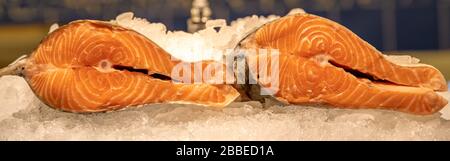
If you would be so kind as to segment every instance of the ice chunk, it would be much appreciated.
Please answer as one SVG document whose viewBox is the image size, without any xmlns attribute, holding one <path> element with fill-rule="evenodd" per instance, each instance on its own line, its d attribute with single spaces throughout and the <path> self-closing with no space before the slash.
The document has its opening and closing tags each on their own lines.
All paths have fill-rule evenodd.
<svg viewBox="0 0 450 161">
<path fill-rule="evenodd" d="M 49 34 L 58 29 L 59 27 L 60 26 L 56 23 L 52 24 L 49 30 Z"/>
<path fill-rule="evenodd" d="M 296 9 L 292 9 L 287 15 L 301 14 L 305 14 L 306 13 L 303 9 L 299 8 L 294 8 Z"/>
<path fill-rule="evenodd" d="M 134 17 L 134 13 L 132 12 L 126 12 L 124 13 L 123 13 L 117 16 L 116 21 L 117 21 L 119 25 L 125 25 L 131 21 L 132 21 L 132 20 Z"/>
<path fill-rule="evenodd" d="M 450 120 L 450 104 L 447 104 L 440 112 L 442 115 L 441 116 L 443 119 Z M 445 98 L 450 102 L 450 93 L 448 92 L 439 92 L 439 94 Z"/>
<path fill-rule="evenodd" d="M 24 109 L 28 107 L 33 103 L 38 101 L 27 84 L 23 78 L 15 76 L 4 76 L 0 78 L 0 100 L 1 104 L 0 109 L 0 120 L 4 119 L 14 113 Z"/>
<path fill-rule="evenodd" d="M 227 26 L 226 20 L 222 19 L 219 19 L 215 20 L 208 20 L 205 25 L 207 27 L 205 28 L 210 28 L 223 27 Z"/>
</svg>

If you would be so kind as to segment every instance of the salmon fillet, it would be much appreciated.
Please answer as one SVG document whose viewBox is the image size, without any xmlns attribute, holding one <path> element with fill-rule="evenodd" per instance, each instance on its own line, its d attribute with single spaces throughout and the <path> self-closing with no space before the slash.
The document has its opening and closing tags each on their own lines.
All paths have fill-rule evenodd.
<svg viewBox="0 0 450 161">
<path fill-rule="evenodd" d="M 172 70 L 183 61 L 172 59 L 170 55 L 150 40 L 134 31 L 102 21 L 84 20 L 73 22 L 52 32 L 48 37 L 44 39 L 28 60 L 25 69 L 24 74 L 32 89 L 43 102 L 52 107 L 71 112 L 100 112 L 120 109 L 131 106 L 155 103 L 174 103 L 193 104 L 221 108 L 234 101 L 239 94 L 234 88 L 228 85 L 194 84 L 188 84 L 171 80 Z M 204 62 L 207 64 L 212 62 Z"/>
<path fill-rule="evenodd" d="M 308 103 L 323 103 L 342 108 L 376 108 L 393 110 L 422 115 L 432 114 L 440 110 L 447 104 L 447 100 L 440 96 L 434 91 L 447 91 L 447 84 L 441 72 L 430 65 L 420 64 L 412 62 L 400 64 L 388 59 L 386 56 L 345 27 L 328 19 L 309 14 L 295 14 L 278 19 L 263 26 L 241 43 L 241 49 L 276 49 L 279 53 L 278 60 L 279 64 L 279 91 L 274 95 L 277 99 L 287 103 L 295 104 Z M 257 69 L 253 66 L 258 66 L 260 53 L 252 55 L 247 55 L 247 63 L 251 69 Z M 265 80 L 264 76 L 253 74 L 254 80 Z M 269 63 L 262 70 L 269 71 L 274 66 Z M 259 82 L 262 87 L 270 87 L 270 84 Z M 251 71 L 252 74 L 258 71 Z"/>
</svg>

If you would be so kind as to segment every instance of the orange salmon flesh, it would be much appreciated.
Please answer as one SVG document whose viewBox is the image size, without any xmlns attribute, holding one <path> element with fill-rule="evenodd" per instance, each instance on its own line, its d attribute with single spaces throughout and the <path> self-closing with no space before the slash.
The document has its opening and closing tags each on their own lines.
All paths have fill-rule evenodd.
<svg viewBox="0 0 450 161">
<path fill-rule="evenodd" d="M 442 109 L 448 102 L 434 91 L 447 91 L 447 83 L 440 71 L 430 65 L 416 64 L 396 64 L 386 59 L 382 53 L 343 26 L 332 21 L 318 16 L 307 14 L 298 14 L 287 16 L 265 25 L 250 36 L 249 40 L 243 43 L 243 48 L 277 49 L 279 53 L 279 90 L 275 97 L 280 100 L 291 104 L 314 103 L 323 103 L 342 108 L 358 109 L 363 108 L 375 108 L 393 110 L 421 115 L 432 114 Z M 249 66 L 256 66 L 258 58 L 248 58 Z M 270 64 L 266 68 L 270 69 Z M 359 74 L 354 74 L 355 70 Z"/>
<path fill-rule="evenodd" d="M 176 103 L 200 105 L 221 109 L 234 101 L 241 95 L 234 85 L 201 83 L 191 84 L 175 83 L 171 75 L 176 65 L 184 62 L 172 59 L 169 53 L 144 36 L 132 30 L 102 21 L 83 20 L 73 22 L 54 31 L 46 37 L 30 56 L 25 66 L 24 75 L 32 89 L 45 104 L 64 111 L 80 113 L 101 112 L 123 109 L 127 107 L 155 103 Z M 278 53 L 279 82 L 278 91 L 272 96 L 280 101 L 291 104 L 319 103 L 331 105 L 338 108 L 365 109 L 386 109 L 421 115 L 432 114 L 442 109 L 449 102 L 435 92 L 447 90 L 447 84 L 442 74 L 432 66 L 414 63 L 400 64 L 390 60 L 379 51 L 345 27 L 328 19 L 308 14 L 297 14 L 284 17 L 268 23 L 257 30 L 240 43 L 240 47 L 246 49 L 276 49 Z M 260 63 L 257 55 L 246 55 L 246 64 L 249 71 Z M 258 80 L 267 79 L 260 75 L 252 75 Z M 265 70 L 270 71 L 274 64 L 267 64 Z M 260 87 L 265 87 L 269 84 L 258 81 Z M 204 61 L 205 64 L 215 63 L 210 61 Z"/>
<path fill-rule="evenodd" d="M 176 84 L 169 80 L 158 78 L 163 76 L 169 77 L 173 68 L 179 61 L 171 60 L 170 55 L 151 41 L 134 31 L 99 21 L 90 21 L 73 22 L 51 33 L 39 46 L 31 56 L 26 67 L 25 75 L 32 89 L 46 104 L 52 107 L 71 112 L 100 112 L 121 109 L 125 107 L 155 103 L 178 103 L 202 105 L 221 108 L 232 102 L 239 94 L 235 89 L 227 85 L 193 84 Z M 148 71 L 147 73 L 132 72 L 136 69 Z M 133 68 L 128 70 L 119 70 L 119 69 Z M 157 74 L 159 77 L 151 77 Z"/>
</svg>

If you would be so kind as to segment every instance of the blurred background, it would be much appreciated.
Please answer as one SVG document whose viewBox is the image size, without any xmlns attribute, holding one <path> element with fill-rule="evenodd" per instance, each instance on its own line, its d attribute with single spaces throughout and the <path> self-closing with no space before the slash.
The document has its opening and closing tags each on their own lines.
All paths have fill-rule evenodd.
<svg viewBox="0 0 450 161">
<path fill-rule="evenodd" d="M 418 57 L 424 62 L 435 66 L 439 69 L 450 79 L 450 0 L 209 0 L 209 4 L 212 11 L 212 18 L 220 18 L 230 20 L 255 14 L 260 15 L 268 15 L 273 14 L 284 15 L 294 8 L 303 8 L 308 12 L 329 18 L 346 26 L 377 48 L 389 54 L 408 54 Z M 122 12 L 131 11 L 138 17 L 148 18 L 152 22 L 162 22 L 171 30 L 186 30 L 192 4 L 192 0 L 51 0 L 0 0 L 0 66 L 5 66 L 20 55 L 29 53 L 37 46 L 39 42 L 46 34 L 50 25 L 55 22 L 62 24 L 79 19 L 91 19 L 108 20 L 113 19 Z"/>
</svg>

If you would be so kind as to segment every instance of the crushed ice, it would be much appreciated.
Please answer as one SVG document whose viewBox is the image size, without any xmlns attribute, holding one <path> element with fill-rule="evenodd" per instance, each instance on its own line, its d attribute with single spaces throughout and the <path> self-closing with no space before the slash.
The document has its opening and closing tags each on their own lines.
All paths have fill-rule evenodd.
<svg viewBox="0 0 450 161">
<path fill-rule="evenodd" d="M 228 49 L 234 49 L 239 42 L 241 40 L 253 31 L 264 24 L 280 17 L 281 16 L 271 15 L 267 17 L 254 15 L 249 17 L 241 18 L 234 21 L 228 26 L 226 20 L 221 19 L 215 20 L 210 20 L 206 22 L 206 28 L 193 34 L 182 31 L 168 31 L 166 26 L 161 23 L 152 23 L 145 19 L 134 17 L 134 13 L 128 12 L 120 15 L 114 20 L 111 21 L 111 22 L 127 28 L 133 29 L 153 41 L 173 56 L 178 59 L 189 62 L 193 62 L 203 60 L 221 60 Z M 301 12 L 301 9 L 298 9 L 294 12 Z"/>
<path fill-rule="evenodd" d="M 264 105 L 258 102 L 234 103 L 222 111 L 211 110 L 207 108 L 188 105 L 171 105 L 157 104 L 115 112 L 94 114 L 77 114 L 62 112 L 45 106 L 35 97 L 23 78 L 14 76 L 0 77 L 0 140 L 450 140 L 450 122 L 443 119 L 437 114 L 430 116 L 415 116 L 397 112 L 378 110 L 352 110 L 332 109 L 321 107 Z M 446 98 L 450 97 L 446 92 Z"/>
</svg>

